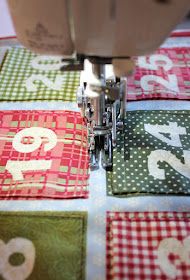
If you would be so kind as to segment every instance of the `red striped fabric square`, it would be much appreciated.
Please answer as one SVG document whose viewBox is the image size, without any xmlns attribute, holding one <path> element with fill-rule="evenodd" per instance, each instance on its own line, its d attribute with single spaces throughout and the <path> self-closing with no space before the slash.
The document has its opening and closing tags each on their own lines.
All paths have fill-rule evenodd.
<svg viewBox="0 0 190 280">
<path fill-rule="evenodd" d="M 88 197 L 88 166 L 89 162 L 88 155 L 88 151 L 87 130 L 84 121 L 79 112 L 63 111 L 0 111 L 0 197 L 38 197 L 63 198 Z"/>
</svg>

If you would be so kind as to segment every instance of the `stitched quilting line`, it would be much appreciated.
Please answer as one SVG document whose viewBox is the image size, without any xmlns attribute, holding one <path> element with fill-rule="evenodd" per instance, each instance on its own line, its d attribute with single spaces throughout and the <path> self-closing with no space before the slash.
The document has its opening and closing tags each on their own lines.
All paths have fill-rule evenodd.
<svg viewBox="0 0 190 280">
<path fill-rule="evenodd" d="M 184 219 L 182 220 L 188 221 L 190 218 L 190 213 L 186 212 L 175 212 L 171 213 L 167 212 L 112 212 L 108 211 L 107 214 L 108 219 L 109 221 L 116 220 L 135 220 L 140 221 L 163 220 L 169 220 L 173 221 L 178 220 Z"/>
<path fill-rule="evenodd" d="M 150 114 L 166 114 L 179 115 L 177 114 L 184 115 L 182 114 L 186 115 L 190 115 L 190 110 L 180 110 L 182 111 L 178 110 L 138 110 L 130 111 L 130 110 L 126 112 L 126 115 L 133 114 L 147 114 L 145 115 Z M 126 117 L 126 123 L 127 121 L 127 115 Z"/>
</svg>

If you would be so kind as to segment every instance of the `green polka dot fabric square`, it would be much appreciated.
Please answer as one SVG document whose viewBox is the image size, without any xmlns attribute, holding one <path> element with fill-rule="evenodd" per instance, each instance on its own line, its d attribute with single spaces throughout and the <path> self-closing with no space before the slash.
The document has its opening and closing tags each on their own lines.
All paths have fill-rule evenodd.
<svg viewBox="0 0 190 280">
<path fill-rule="evenodd" d="M 15 47 L 9 50 L 2 67 L 0 74 L 0 101 L 24 101 L 47 100 L 76 101 L 76 95 L 80 80 L 80 71 L 68 71 L 64 72 L 59 70 L 63 64 L 61 56 L 51 56 L 37 55 L 24 48 Z"/>
<path fill-rule="evenodd" d="M 178 195 L 176 194 L 186 195 L 190 195 L 190 111 L 132 111 L 127 113 L 125 121 L 125 126 L 124 133 L 120 132 L 118 134 L 117 145 L 113 152 L 113 171 L 111 175 L 109 173 L 107 181 L 109 182 L 107 193 L 120 196 L 143 194 L 169 194 Z M 110 180 L 112 183 L 110 187 Z"/>
</svg>

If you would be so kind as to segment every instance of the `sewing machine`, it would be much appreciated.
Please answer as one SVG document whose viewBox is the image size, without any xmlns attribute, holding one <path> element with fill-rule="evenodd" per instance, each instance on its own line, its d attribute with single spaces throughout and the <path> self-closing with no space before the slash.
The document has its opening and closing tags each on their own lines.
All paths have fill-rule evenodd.
<svg viewBox="0 0 190 280">
<path fill-rule="evenodd" d="M 88 67 L 88 79 L 84 78 L 78 93 L 78 103 L 87 122 L 89 131 L 89 147 L 91 163 L 91 168 L 98 168 L 100 153 L 102 150 L 102 165 L 106 168 L 112 168 L 112 150 L 116 143 L 116 136 L 117 130 L 122 130 L 126 104 L 126 76 L 133 72 L 134 64 L 131 57 L 147 54 L 155 50 L 169 34 L 174 27 L 184 16 L 188 11 L 190 4 L 189 0 L 95 0 L 34 0 L 30 1 L 22 0 L 8 0 L 11 13 L 17 34 L 18 40 L 29 49 L 42 54 L 48 54 L 63 55 L 63 60 L 64 64 L 61 70 L 83 70 L 85 65 L 87 64 L 86 59 L 90 61 L 92 65 Z M 108 64 L 113 65 L 113 71 L 115 75 L 107 75 L 105 69 Z"/>
</svg>

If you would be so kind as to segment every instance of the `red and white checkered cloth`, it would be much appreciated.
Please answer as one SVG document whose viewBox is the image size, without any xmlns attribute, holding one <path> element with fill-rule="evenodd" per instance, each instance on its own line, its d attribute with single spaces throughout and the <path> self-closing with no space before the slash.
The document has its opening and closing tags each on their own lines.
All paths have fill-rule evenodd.
<svg viewBox="0 0 190 280">
<path fill-rule="evenodd" d="M 0 198 L 9 198 L 14 197 L 29 198 L 42 198 L 46 197 L 55 198 L 67 198 L 88 197 L 88 180 L 89 176 L 88 172 L 89 162 L 88 151 L 87 130 L 83 119 L 79 112 L 63 111 L 37 111 L 0 111 Z"/>
<path fill-rule="evenodd" d="M 168 99 L 190 99 L 190 48 L 161 48 L 157 50 L 154 54 L 147 56 L 135 58 L 136 65 L 134 74 L 127 78 L 127 100 L 154 99 L 161 98 Z"/>
<path fill-rule="evenodd" d="M 169 279 L 186 280 L 190 279 L 190 213 L 164 212 L 136 212 L 132 213 L 128 212 L 107 212 L 107 279 L 119 280 L 120 279 L 151 280 Z"/>
</svg>

